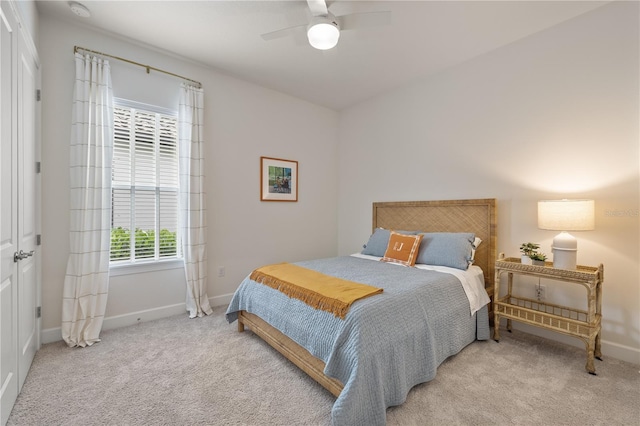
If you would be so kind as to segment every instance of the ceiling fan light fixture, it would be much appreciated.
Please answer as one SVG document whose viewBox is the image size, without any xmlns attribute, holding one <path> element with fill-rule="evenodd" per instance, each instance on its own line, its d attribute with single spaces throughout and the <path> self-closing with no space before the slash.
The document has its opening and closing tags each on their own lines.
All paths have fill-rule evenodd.
<svg viewBox="0 0 640 426">
<path fill-rule="evenodd" d="M 316 17 L 311 23 L 308 28 L 307 33 L 308 40 L 311 46 L 320 50 L 327 50 L 336 46 L 340 36 L 340 32 L 336 22 L 328 17 Z"/>
</svg>

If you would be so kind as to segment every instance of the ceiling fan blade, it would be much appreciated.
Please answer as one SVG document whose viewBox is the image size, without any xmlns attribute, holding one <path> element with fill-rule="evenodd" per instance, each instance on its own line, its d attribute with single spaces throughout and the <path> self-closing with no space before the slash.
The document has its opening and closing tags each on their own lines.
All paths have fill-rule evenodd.
<svg viewBox="0 0 640 426">
<path fill-rule="evenodd" d="M 266 41 L 292 36 L 297 37 L 301 31 L 306 34 L 305 30 L 307 25 L 305 24 L 303 25 L 299 25 L 278 30 L 262 34 L 261 33 L 261 37 Z"/>
<path fill-rule="evenodd" d="M 348 14 L 337 17 L 340 30 L 348 30 L 374 27 L 388 25 L 391 23 L 391 11 L 380 11 L 378 12 L 368 12 Z"/>
<path fill-rule="evenodd" d="M 328 13 L 328 9 L 325 0 L 306 0 L 312 15 L 315 16 L 326 16 Z"/>
</svg>

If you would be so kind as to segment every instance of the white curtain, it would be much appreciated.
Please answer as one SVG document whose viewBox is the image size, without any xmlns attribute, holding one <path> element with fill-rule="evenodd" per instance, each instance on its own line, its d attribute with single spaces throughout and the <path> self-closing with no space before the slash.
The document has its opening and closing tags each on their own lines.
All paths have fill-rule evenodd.
<svg viewBox="0 0 640 426">
<path fill-rule="evenodd" d="M 203 138 L 203 90 L 187 84 L 182 84 L 180 94 L 179 111 L 178 116 L 179 152 L 180 194 L 180 212 L 181 244 L 185 264 L 187 288 L 186 305 L 190 318 L 200 317 L 211 314 L 212 310 L 206 293 L 207 281 L 206 210 L 204 184 L 204 150 L 205 146 Z"/>
<path fill-rule="evenodd" d="M 109 275 L 112 146 L 113 142 L 113 99 L 109 65 L 108 61 L 97 57 L 75 53 L 76 75 L 72 119 L 70 154 L 70 251 L 64 284 L 62 314 L 62 337 L 69 346 L 89 346 L 98 341 L 103 322 L 107 299 Z"/>
</svg>

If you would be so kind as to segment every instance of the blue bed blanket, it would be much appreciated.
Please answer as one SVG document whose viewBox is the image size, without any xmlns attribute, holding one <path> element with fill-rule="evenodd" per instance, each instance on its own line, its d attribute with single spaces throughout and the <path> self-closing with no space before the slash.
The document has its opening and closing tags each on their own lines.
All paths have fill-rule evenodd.
<svg viewBox="0 0 640 426">
<path fill-rule="evenodd" d="M 434 379 L 437 368 L 446 358 L 457 353 L 474 340 L 489 340 L 488 306 L 470 316 L 469 302 L 458 279 L 450 274 L 404 267 L 350 256 L 333 258 L 299 262 L 295 264 L 329 275 L 383 288 L 383 293 L 357 301 L 351 307 L 344 320 L 324 311 L 314 309 L 299 300 L 290 298 L 280 292 L 246 278 L 237 289 L 227 310 L 226 318 L 229 323 L 237 320 L 239 310 L 254 313 L 326 363 L 324 374 L 342 381 L 344 388 L 331 410 L 333 426 L 386 425 L 386 407 L 403 404 L 412 386 Z"/>
</svg>

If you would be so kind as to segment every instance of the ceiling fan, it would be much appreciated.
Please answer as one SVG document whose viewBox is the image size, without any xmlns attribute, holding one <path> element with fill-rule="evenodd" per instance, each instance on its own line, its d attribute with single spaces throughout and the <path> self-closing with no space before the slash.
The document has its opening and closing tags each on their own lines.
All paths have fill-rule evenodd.
<svg viewBox="0 0 640 426">
<path fill-rule="evenodd" d="M 302 24 L 266 33 L 261 35 L 264 40 L 267 41 L 289 36 L 295 36 L 302 29 L 306 28 L 306 35 L 310 45 L 315 48 L 321 50 L 327 50 L 336 46 L 340 36 L 341 31 L 384 25 L 389 24 L 391 19 L 391 11 L 369 12 L 361 12 L 335 16 L 330 12 L 325 0 L 306 0 L 311 14 L 311 21 L 307 24 Z"/>
</svg>

